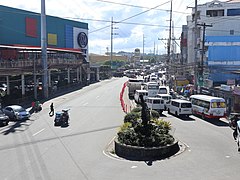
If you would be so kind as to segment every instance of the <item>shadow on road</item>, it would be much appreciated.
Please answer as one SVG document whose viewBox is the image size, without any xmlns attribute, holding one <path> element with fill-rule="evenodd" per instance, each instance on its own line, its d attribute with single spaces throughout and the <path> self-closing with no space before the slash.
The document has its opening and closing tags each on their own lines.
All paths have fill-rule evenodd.
<svg viewBox="0 0 240 180">
<path fill-rule="evenodd" d="M 9 126 L 4 126 L 6 127 L 2 129 L 1 134 L 6 135 L 10 134 L 11 133 L 22 132 L 26 130 L 31 125 L 31 121 L 35 121 L 31 119 L 29 119 L 27 120 L 17 121 L 12 124 L 7 125 Z"/>
<path fill-rule="evenodd" d="M 195 115 L 194 116 L 199 118 L 199 119 L 207 122 L 216 126 L 223 127 L 227 127 L 230 125 L 228 123 L 223 121 L 220 119 L 221 120 L 215 119 L 203 119 L 199 116 Z"/>
<path fill-rule="evenodd" d="M 121 127 L 118 125 L 115 126 L 105 127 L 97 129 L 90 130 L 88 131 L 84 131 L 76 133 L 74 133 L 62 136 L 57 136 L 50 138 L 43 139 L 34 141 L 20 143 L 18 144 L 13 144 L 8 146 L 2 147 L 0 147 L 0 151 L 3 150 L 10 149 L 22 146 L 30 145 L 39 143 L 44 142 L 46 142 L 54 140 L 66 138 L 70 137 L 83 135 L 86 134 L 99 132 L 113 129 Z M 3 133 L 6 133 L 5 136 L 7 133 L 14 132 L 17 130 L 15 128 L 20 126 L 24 124 L 21 124 L 21 122 L 17 122 L 16 125 L 5 132 Z"/>
<path fill-rule="evenodd" d="M 203 120 L 214 125 L 222 127 L 226 127 L 230 125 L 229 124 L 223 121 L 215 119 L 205 119 L 207 120 Z"/>
</svg>

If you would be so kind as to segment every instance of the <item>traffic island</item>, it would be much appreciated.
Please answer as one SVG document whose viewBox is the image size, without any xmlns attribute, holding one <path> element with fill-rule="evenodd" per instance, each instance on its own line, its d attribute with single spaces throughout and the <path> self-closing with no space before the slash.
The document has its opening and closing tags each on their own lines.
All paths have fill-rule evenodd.
<svg viewBox="0 0 240 180">
<path fill-rule="evenodd" d="M 177 141 L 170 132 L 172 128 L 170 122 L 159 119 L 160 117 L 159 113 L 156 111 L 148 109 L 146 102 L 144 100 L 143 95 L 139 95 L 140 101 L 139 106 L 135 108 L 130 112 L 125 115 L 124 119 L 124 123 L 121 127 L 114 141 L 114 151 L 117 156 L 127 159 L 132 160 L 137 160 L 150 161 L 162 159 L 167 158 L 177 153 L 180 149 Z"/>
<path fill-rule="evenodd" d="M 173 144 L 160 147 L 140 147 L 128 145 L 120 143 L 119 143 L 117 139 L 115 139 L 114 144 L 115 150 L 115 154 L 120 157 L 125 159 L 139 161 L 153 161 L 165 159 L 170 157 L 174 155 L 179 152 L 180 148 L 178 144 L 178 141 L 175 141 Z"/>
</svg>

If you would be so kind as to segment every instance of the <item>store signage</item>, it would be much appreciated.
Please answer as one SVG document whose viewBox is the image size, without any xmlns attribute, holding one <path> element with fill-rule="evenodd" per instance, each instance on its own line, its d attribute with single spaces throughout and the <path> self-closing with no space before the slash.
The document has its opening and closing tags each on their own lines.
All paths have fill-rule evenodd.
<svg viewBox="0 0 240 180">
<path fill-rule="evenodd" d="M 227 85 L 235 85 L 235 80 L 234 79 L 231 79 L 227 80 Z"/>
<path fill-rule="evenodd" d="M 233 92 L 233 94 L 240 95 L 240 87 L 236 86 L 235 85 Z"/>
<path fill-rule="evenodd" d="M 221 84 L 220 89 L 226 91 L 231 91 L 231 86 L 225 85 L 226 84 Z"/>
<path fill-rule="evenodd" d="M 88 38 L 86 34 L 87 33 L 81 32 L 80 32 L 77 37 L 77 40 L 78 44 L 81 48 L 85 48 L 87 46 L 88 42 Z"/>
</svg>

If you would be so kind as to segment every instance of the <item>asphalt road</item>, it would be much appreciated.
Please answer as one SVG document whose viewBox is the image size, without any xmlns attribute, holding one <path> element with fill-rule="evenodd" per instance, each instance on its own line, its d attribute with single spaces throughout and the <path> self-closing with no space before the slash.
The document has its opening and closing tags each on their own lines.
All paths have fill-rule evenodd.
<svg viewBox="0 0 240 180">
<path fill-rule="evenodd" d="M 42 111 L 32 115 L 31 119 L 25 122 L 12 122 L 7 126 L 0 128 L 0 179 L 7 180 L 33 180 L 37 179 L 44 180 L 120 180 L 144 180 L 148 179 L 155 180 L 159 179 L 174 180 L 178 179 L 191 180 L 215 180 L 239 179 L 240 155 L 237 151 L 236 144 L 232 137 L 232 132 L 225 120 L 209 122 L 190 115 L 190 119 L 180 119 L 166 113 L 162 118 L 172 123 L 174 136 L 184 144 L 185 150 L 176 156 L 160 161 L 156 161 L 150 166 L 144 162 L 130 161 L 117 158 L 106 153 L 106 149 L 116 134 L 120 125 L 123 123 L 124 114 L 120 105 L 119 96 L 123 84 L 128 79 L 124 78 L 114 78 L 88 86 L 69 94 L 56 98 L 44 103 Z M 66 108 L 70 108 L 70 124 L 67 128 L 53 127 L 53 117 L 48 117 L 49 107 L 52 101 L 56 111 Z"/>
</svg>

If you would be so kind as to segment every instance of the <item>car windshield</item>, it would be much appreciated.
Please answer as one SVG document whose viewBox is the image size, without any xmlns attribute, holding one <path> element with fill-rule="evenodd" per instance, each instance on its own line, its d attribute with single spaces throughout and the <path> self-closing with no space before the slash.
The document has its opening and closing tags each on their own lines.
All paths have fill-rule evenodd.
<svg viewBox="0 0 240 180">
<path fill-rule="evenodd" d="M 25 109 L 21 107 L 18 107 L 14 108 L 14 111 L 18 112 L 22 112 L 26 110 Z"/>
</svg>

